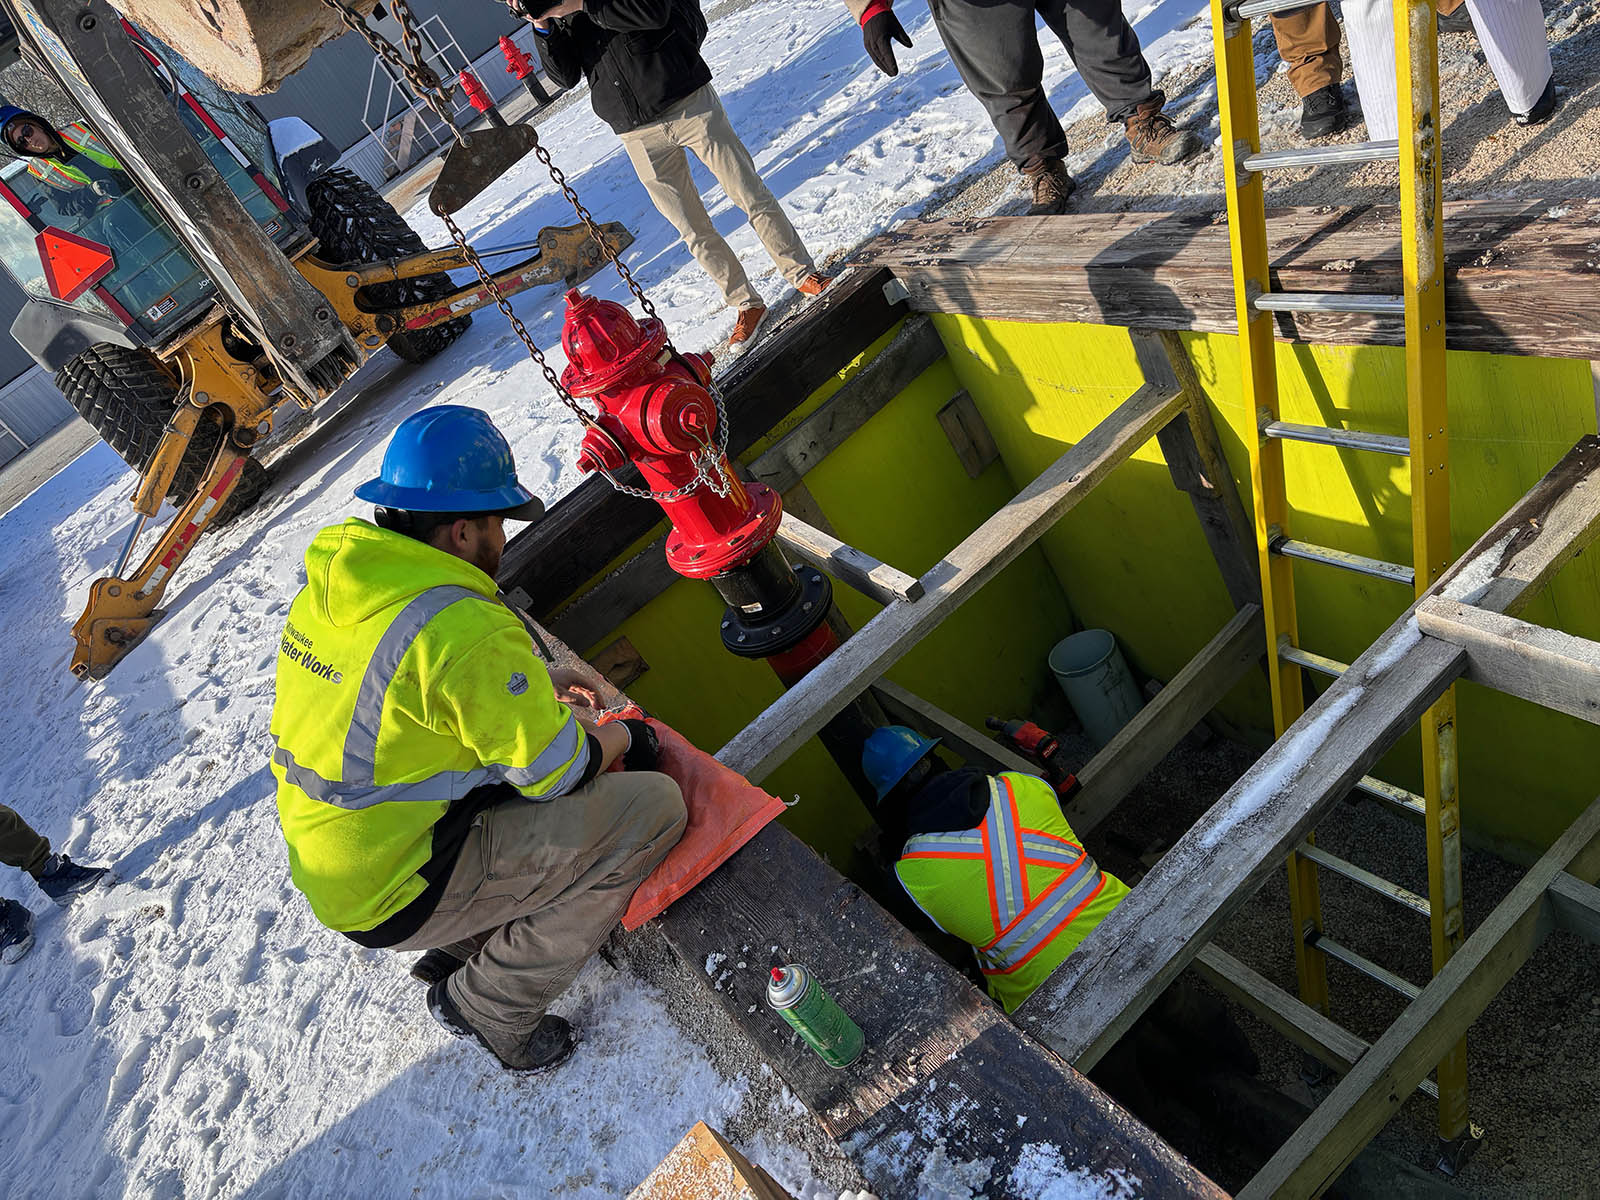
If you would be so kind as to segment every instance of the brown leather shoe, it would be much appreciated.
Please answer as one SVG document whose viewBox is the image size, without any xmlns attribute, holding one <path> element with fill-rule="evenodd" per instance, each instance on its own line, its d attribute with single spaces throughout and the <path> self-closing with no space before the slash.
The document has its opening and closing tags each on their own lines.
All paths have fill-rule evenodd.
<svg viewBox="0 0 1600 1200">
<path fill-rule="evenodd" d="M 818 296 L 832 283 L 832 277 L 816 272 L 812 272 L 795 285 L 797 291 L 807 296 Z"/>
<path fill-rule="evenodd" d="M 735 324 L 728 340 L 730 353 L 734 355 L 740 354 L 752 344 L 769 311 L 765 305 L 756 305 L 739 309 Z"/>
<path fill-rule="evenodd" d="M 1028 215 L 1050 215 L 1065 212 L 1076 187 L 1075 181 L 1069 174 L 1062 159 L 1045 160 L 1038 168 L 1022 172 L 1031 186 L 1032 200 Z"/>
<path fill-rule="evenodd" d="M 1152 97 L 1125 120 L 1125 133 L 1132 150 L 1133 161 L 1141 163 L 1156 162 L 1169 166 L 1191 156 L 1201 149 L 1200 139 L 1191 131 L 1178 129 L 1162 110 L 1163 100 L 1159 97 Z"/>
</svg>

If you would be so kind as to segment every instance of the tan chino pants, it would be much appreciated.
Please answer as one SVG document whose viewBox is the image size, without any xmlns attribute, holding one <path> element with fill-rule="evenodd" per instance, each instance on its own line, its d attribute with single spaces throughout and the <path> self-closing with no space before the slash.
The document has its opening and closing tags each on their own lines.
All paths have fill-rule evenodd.
<svg viewBox="0 0 1600 1200">
<path fill-rule="evenodd" d="M 1340 29 L 1327 2 L 1270 17 L 1281 60 L 1287 65 L 1290 81 L 1296 92 L 1302 98 L 1340 81 L 1343 65 L 1340 49 Z"/>
<path fill-rule="evenodd" d="M 728 242 L 717 232 L 691 177 L 686 151 L 692 151 L 717 179 L 732 202 L 743 210 L 781 274 L 793 286 L 815 270 L 814 262 L 774 195 L 758 175 L 751 155 L 733 129 L 712 85 L 706 84 L 653 122 L 620 136 L 628 156 L 658 211 L 678 230 L 690 252 L 718 286 L 730 307 L 743 308 L 763 304 Z"/>
<path fill-rule="evenodd" d="M 395 950 L 445 949 L 466 962 L 448 981 L 450 999 L 473 1026 L 492 1041 L 510 1045 L 528 1033 L 618 921 L 635 889 L 682 836 L 687 814 L 676 782 L 654 771 L 604 773 L 582 789 L 547 802 L 507 801 L 487 809 L 472 825 L 437 908 L 419 931 Z"/>
</svg>

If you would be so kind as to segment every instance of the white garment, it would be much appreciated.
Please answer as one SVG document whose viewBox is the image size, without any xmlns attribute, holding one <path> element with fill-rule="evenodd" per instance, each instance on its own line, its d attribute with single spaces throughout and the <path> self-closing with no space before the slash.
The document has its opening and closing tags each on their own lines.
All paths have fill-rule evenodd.
<svg viewBox="0 0 1600 1200">
<path fill-rule="evenodd" d="M 1552 66 L 1543 12 L 1538 0 L 1466 0 L 1480 46 L 1511 112 L 1521 114 L 1531 110 L 1552 76 Z M 1392 140 L 1398 138 L 1394 26 L 1394 5 L 1405 0 L 1343 0 L 1342 9 L 1353 71 L 1370 140 Z"/>
</svg>

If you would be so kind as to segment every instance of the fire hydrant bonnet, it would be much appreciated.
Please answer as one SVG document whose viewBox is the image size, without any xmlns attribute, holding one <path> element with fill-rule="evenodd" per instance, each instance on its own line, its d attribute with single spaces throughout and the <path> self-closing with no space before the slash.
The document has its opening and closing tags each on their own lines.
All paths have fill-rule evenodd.
<svg viewBox="0 0 1600 1200">
<path fill-rule="evenodd" d="M 440 405 L 413 414 L 397 427 L 386 449 L 379 477 L 360 484 L 355 490 L 356 497 L 382 507 L 421 512 L 498 514 L 514 520 L 533 521 L 544 513 L 543 503 L 517 481 L 513 457 L 508 443 L 484 411 L 466 406 Z"/>
</svg>

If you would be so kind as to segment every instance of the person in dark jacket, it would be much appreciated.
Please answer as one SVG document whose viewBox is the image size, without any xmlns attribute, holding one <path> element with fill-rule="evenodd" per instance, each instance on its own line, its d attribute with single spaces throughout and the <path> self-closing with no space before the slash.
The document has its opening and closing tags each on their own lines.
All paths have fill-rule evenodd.
<svg viewBox="0 0 1600 1200">
<path fill-rule="evenodd" d="M 541 36 L 537 44 L 548 76 L 561 87 L 573 87 L 581 76 L 589 82 L 593 110 L 616 131 L 653 203 L 674 228 L 738 314 L 728 347 L 739 354 L 752 342 L 768 310 L 726 240 L 718 233 L 691 178 L 686 151 L 692 151 L 717 179 L 730 199 L 742 209 L 783 276 L 803 295 L 817 295 L 828 285 L 774 195 L 758 175 L 751 155 L 734 131 L 711 83 L 711 71 L 699 52 L 708 27 L 696 0 L 522 0 L 522 9 Z"/>
</svg>

